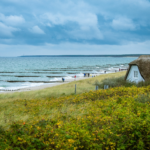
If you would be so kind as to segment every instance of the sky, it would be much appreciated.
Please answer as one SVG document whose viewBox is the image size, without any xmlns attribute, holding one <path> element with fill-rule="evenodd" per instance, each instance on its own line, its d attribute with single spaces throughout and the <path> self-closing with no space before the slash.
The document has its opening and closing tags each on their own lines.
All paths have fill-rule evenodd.
<svg viewBox="0 0 150 150">
<path fill-rule="evenodd" d="M 123 54 L 150 54 L 150 0 L 53 0 L 0 0 L 0 57 L 6 56 L 11 57 L 11 56 L 32 55 L 78 55 Z"/>
</svg>

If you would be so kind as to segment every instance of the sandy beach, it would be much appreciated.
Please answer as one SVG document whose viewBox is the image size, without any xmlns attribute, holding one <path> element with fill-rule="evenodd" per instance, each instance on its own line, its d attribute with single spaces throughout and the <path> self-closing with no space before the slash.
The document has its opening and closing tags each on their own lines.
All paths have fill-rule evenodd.
<svg viewBox="0 0 150 150">
<path fill-rule="evenodd" d="M 109 78 L 114 78 L 124 76 L 126 71 L 122 71 L 114 73 L 109 73 L 98 75 L 94 77 L 78 77 L 75 82 L 74 78 L 66 79 L 65 82 L 59 81 L 60 82 L 50 83 L 46 83 L 39 86 L 19 88 L 15 91 L 1 91 L 0 94 L 0 102 L 7 101 L 9 101 L 25 99 L 31 100 L 32 99 L 40 99 L 52 97 L 58 97 L 64 95 L 70 95 L 75 93 L 75 83 L 76 85 L 76 94 L 80 94 L 80 93 L 92 91 L 96 89 L 95 83 L 98 82 L 100 83 L 103 80 Z"/>
<path fill-rule="evenodd" d="M 0 94 L 7 93 L 21 92 L 30 91 L 41 90 L 47 88 L 56 86 L 69 83 L 75 81 L 84 80 L 85 79 L 92 78 L 92 76 L 88 77 L 78 77 L 75 79 L 76 78 L 69 79 L 65 79 L 64 83 L 63 81 L 62 83 L 61 81 L 57 83 L 58 82 L 54 83 L 48 83 L 43 85 L 37 86 L 32 87 L 22 88 L 15 90 L 11 91 L 11 90 L 1 92 Z"/>
<path fill-rule="evenodd" d="M 39 86 L 31 87 L 27 88 L 23 88 L 18 90 L 19 92 L 24 91 L 38 90 L 39 90 L 47 88 L 56 86 L 69 83 L 75 81 L 82 80 L 90 78 L 93 78 L 91 77 L 82 77 L 78 78 L 75 79 L 73 78 L 71 79 L 67 79 L 63 82 L 55 83 L 46 84 Z"/>
<path fill-rule="evenodd" d="M 74 78 L 73 77 L 68 79 L 69 78 L 65 79 L 65 80 L 64 82 L 60 80 L 60 81 L 52 83 L 46 83 L 42 85 L 29 87 L 21 88 L 14 90 L 10 90 L 0 91 L 0 94 L 11 93 L 20 92 L 33 91 L 45 89 L 47 88 L 56 86 L 69 83 L 75 81 L 83 80 L 96 77 L 97 75 L 97 77 L 103 75 L 112 73 L 113 74 L 117 73 L 118 71 L 116 72 L 109 72 L 98 74 L 92 74 L 88 77 L 78 77 L 77 75 L 76 79 Z M 121 72 L 124 70 L 120 71 Z"/>
</svg>

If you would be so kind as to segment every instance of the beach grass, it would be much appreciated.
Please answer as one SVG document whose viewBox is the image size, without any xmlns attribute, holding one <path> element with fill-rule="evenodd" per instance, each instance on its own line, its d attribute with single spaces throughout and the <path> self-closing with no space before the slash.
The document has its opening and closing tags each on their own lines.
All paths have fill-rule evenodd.
<svg viewBox="0 0 150 150">
<path fill-rule="evenodd" d="M 47 88 L 40 90 L 36 90 L 24 92 L 5 93 L 1 94 L 0 95 L 0 103 L 12 101 L 21 99 L 25 99 L 29 100 L 34 99 L 43 99 L 53 97 L 57 97 L 74 94 L 75 92 L 75 83 L 77 88 L 76 93 L 78 94 L 90 91 L 91 90 L 95 90 L 95 83 L 98 82 L 100 83 L 103 80 L 109 78 L 113 78 L 120 77 L 125 75 L 126 71 L 122 71 L 122 72 L 113 73 L 100 75 L 95 77 L 82 80 L 75 81 L 68 83 L 60 85 Z"/>
<path fill-rule="evenodd" d="M 8 94 L 1 94 L 0 113 L 0 149 L 14 149 L 18 150 L 29 149 L 42 149 L 46 150 L 50 149 L 75 150 L 82 149 L 86 150 L 91 149 L 140 149 L 149 149 L 150 145 L 150 140 L 149 136 L 150 130 L 149 126 L 150 120 L 150 116 L 149 112 L 150 108 L 150 85 L 141 87 L 134 86 L 128 87 L 122 86 L 110 88 L 105 90 L 103 89 L 95 90 L 95 83 L 100 82 L 107 78 L 116 78 L 125 75 L 125 71 L 113 74 L 107 74 L 83 80 L 75 81 L 57 86 L 41 90 L 26 92 L 19 92 Z M 74 85 L 77 84 L 77 94 L 74 94 Z"/>
<path fill-rule="evenodd" d="M 95 150 L 100 149 L 148 149 L 150 146 L 149 139 L 150 127 L 149 129 L 150 117 L 149 111 L 150 109 L 150 96 L 148 93 L 150 90 L 150 86 L 138 87 L 134 86 L 130 87 L 125 87 L 117 87 L 104 90 L 102 89 L 95 91 L 94 90 L 80 94 L 56 97 L 51 97 L 44 99 L 21 100 L 11 101 L 5 103 L 1 103 L 0 108 L 0 149 L 44 149 L 46 150 L 51 149 L 61 150 L 69 149 L 67 150 L 82 149 L 86 150 L 93 149 Z"/>
<path fill-rule="evenodd" d="M 56 86 L 40 90 L 31 91 L 25 92 L 18 92 L 1 94 L 0 97 L 0 125 L 2 125 L 8 127 L 10 122 L 21 120 L 27 121 L 25 120 L 31 120 L 34 118 L 34 114 L 32 113 L 25 113 L 21 111 L 27 108 L 27 111 L 31 109 L 30 107 L 26 106 L 26 102 L 27 104 L 29 100 L 33 101 L 32 100 L 36 103 L 42 100 L 44 101 L 51 98 L 55 101 L 56 98 L 68 96 L 75 95 L 75 83 L 77 87 L 76 94 L 79 94 L 91 91 L 95 91 L 95 83 L 102 81 L 107 78 L 114 78 L 122 76 L 126 75 L 125 74 L 125 72 L 116 72 L 118 73 L 105 74 L 91 78 L 83 79 L 85 80 L 72 81 L 72 82 Z M 53 114 L 57 114 L 57 107 L 55 107 L 50 110 L 44 109 L 38 113 L 40 114 L 38 115 L 42 116 L 42 114 Z M 64 104 L 64 106 L 62 109 L 66 112 L 68 108 L 67 104 L 66 107 Z M 15 101 L 23 101 L 18 105 L 14 105 Z M 40 110 L 41 108 L 41 103 L 39 106 Z M 75 107 L 73 106 L 68 106 L 71 107 Z M 48 117 L 52 117 L 51 115 Z"/>
</svg>

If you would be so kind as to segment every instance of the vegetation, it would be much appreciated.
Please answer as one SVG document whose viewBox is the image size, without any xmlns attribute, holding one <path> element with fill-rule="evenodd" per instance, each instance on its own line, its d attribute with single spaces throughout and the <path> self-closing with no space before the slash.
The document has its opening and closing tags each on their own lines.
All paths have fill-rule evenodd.
<svg viewBox="0 0 150 150">
<path fill-rule="evenodd" d="M 150 122 L 150 86 L 137 87 L 135 86 L 128 87 L 120 86 L 121 87 L 116 87 L 105 90 L 101 89 L 96 91 L 90 91 L 79 94 L 61 95 L 57 97 L 47 96 L 40 99 L 32 99 L 28 100 L 26 99 L 1 101 L 0 110 L 0 149 L 3 150 L 53 150 L 83 150 L 134 150 L 149 149 L 150 145 L 150 130 L 149 126 Z M 95 82 L 95 78 L 92 78 L 91 84 Z"/>
<path fill-rule="evenodd" d="M 118 87 L 105 90 L 91 91 L 86 93 L 55 98 L 50 98 L 43 100 L 19 100 L 5 103 L 5 107 L 1 107 L 1 124 L 3 125 L 0 129 L 0 149 L 11 149 L 15 150 L 32 149 L 68 149 L 72 150 L 87 149 L 132 149 L 149 149 L 150 145 L 150 130 L 149 126 L 150 120 L 150 104 L 148 100 L 141 102 L 138 94 L 145 96 L 148 99 L 147 94 L 150 90 L 150 86 L 138 88 L 134 86 L 132 87 Z"/>
<path fill-rule="evenodd" d="M 133 83 L 134 82 L 126 82 L 124 78 L 124 76 L 120 76 L 122 77 L 112 78 L 107 78 L 101 81 L 97 81 L 95 84 L 101 89 L 105 88 L 104 87 L 104 85 L 109 85 L 109 87 L 118 87 L 122 86 L 129 87 L 137 84 Z"/>
<path fill-rule="evenodd" d="M 96 81 L 95 84 L 96 85 L 101 89 L 105 88 L 104 87 L 104 85 L 109 85 L 109 87 L 118 87 L 123 86 L 128 87 L 135 86 L 139 87 L 146 86 L 150 85 L 150 80 L 148 80 L 144 82 L 142 81 L 138 83 L 127 81 L 125 80 L 124 76 L 120 76 L 115 78 L 114 77 L 108 78 L 103 79 L 105 80 L 100 81 Z"/>
</svg>

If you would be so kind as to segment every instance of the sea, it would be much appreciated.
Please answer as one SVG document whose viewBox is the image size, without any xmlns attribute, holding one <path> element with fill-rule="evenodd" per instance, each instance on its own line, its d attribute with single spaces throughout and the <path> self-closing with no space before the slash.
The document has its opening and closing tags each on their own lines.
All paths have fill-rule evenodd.
<svg viewBox="0 0 150 150">
<path fill-rule="evenodd" d="M 83 77 L 85 73 L 89 73 L 92 77 L 106 73 L 110 73 L 119 71 L 120 70 L 127 70 L 128 66 L 128 63 L 138 58 L 136 57 L 0 57 L 0 92 L 12 91 L 16 91 L 22 89 L 22 88 L 33 87 L 42 85 L 47 84 L 53 84 L 58 82 L 62 82 L 62 78 L 68 79 L 72 79 L 76 75 L 77 79 Z"/>
</svg>

